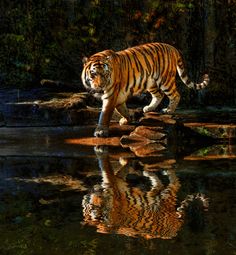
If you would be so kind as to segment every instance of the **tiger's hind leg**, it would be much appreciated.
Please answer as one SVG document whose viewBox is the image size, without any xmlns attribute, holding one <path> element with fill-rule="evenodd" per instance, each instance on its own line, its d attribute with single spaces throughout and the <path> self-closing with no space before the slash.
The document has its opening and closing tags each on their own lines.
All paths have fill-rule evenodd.
<svg viewBox="0 0 236 255">
<path fill-rule="evenodd" d="M 174 92 L 172 92 L 169 96 L 167 92 L 166 95 L 168 96 L 169 100 L 169 104 L 167 108 L 162 109 L 162 112 L 165 113 L 171 114 L 172 113 L 175 111 L 179 103 L 180 99 L 180 95 L 176 89 Z"/>
<path fill-rule="evenodd" d="M 155 111 L 157 107 L 161 102 L 164 96 L 164 93 L 161 91 L 155 91 L 155 93 L 151 92 L 153 91 L 148 91 L 150 92 L 152 96 L 152 100 L 151 100 L 150 104 L 144 107 L 143 110 L 144 113 L 152 111 Z"/>
<path fill-rule="evenodd" d="M 178 91 L 177 90 L 176 86 L 175 79 L 172 79 L 171 81 L 170 79 L 166 86 L 164 83 L 161 87 L 161 88 L 165 94 L 168 98 L 169 100 L 169 104 L 167 108 L 162 109 L 162 112 L 165 113 L 171 114 L 172 113 L 175 111 L 179 103 L 180 99 L 180 95 Z"/>
<path fill-rule="evenodd" d="M 121 104 L 117 106 L 116 105 L 116 110 L 122 117 L 119 122 L 120 125 L 125 125 L 129 123 L 131 121 L 128 109 L 126 106 L 126 103 L 123 103 Z"/>
</svg>

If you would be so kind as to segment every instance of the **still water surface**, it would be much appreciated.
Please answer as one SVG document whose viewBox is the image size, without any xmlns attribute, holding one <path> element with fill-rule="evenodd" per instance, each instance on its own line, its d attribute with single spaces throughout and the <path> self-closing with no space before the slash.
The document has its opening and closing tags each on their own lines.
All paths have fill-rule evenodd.
<svg viewBox="0 0 236 255">
<path fill-rule="evenodd" d="M 206 148 L 192 154 L 179 157 L 167 156 L 147 158 L 120 158 L 125 154 L 123 150 L 95 154 L 93 148 L 57 143 L 52 146 L 53 142 L 52 136 L 46 137 L 41 143 L 33 138 L 34 143 L 22 143 L 14 136 L 10 142 L 5 140 L 4 146 L 0 151 L 0 254 L 48 254 L 52 255 L 71 254 L 201 254 L 236 254 L 236 161 L 233 156 L 229 157 L 222 151 L 226 146 L 218 145 L 222 150 Z M 207 152 L 215 152 L 214 156 L 206 156 Z M 3 134 L 0 141 L 4 142 Z"/>
</svg>

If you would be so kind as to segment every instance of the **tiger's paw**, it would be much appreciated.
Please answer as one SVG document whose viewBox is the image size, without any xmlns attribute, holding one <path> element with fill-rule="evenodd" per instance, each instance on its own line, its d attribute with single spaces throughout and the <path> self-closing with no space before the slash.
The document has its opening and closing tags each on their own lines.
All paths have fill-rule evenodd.
<svg viewBox="0 0 236 255">
<path fill-rule="evenodd" d="M 122 125 L 126 125 L 130 122 L 129 121 L 127 118 L 123 117 L 119 120 L 119 124 Z"/>
<path fill-rule="evenodd" d="M 108 137 L 109 133 L 109 128 L 104 126 L 98 126 L 95 131 L 94 134 L 95 137 Z"/>
<path fill-rule="evenodd" d="M 161 111 L 161 113 L 168 114 L 172 114 L 174 111 L 168 108 L 163 108 Z"/>
<path fill-rule="evenodd" d="M 143 108 L 143 112 L 146 113 L 154 110 L 150 107 L 148 106 L 146 106 Z"/>
</svg>

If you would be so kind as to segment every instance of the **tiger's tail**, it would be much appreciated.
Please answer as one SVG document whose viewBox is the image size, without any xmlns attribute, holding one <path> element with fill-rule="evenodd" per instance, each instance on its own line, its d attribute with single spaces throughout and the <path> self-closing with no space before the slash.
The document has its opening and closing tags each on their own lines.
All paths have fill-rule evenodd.
<svg viewBox="0 0 236 255">
<path fill-rule="evenodd" d="M 181 218 L 185 212 L 186 209 L 188 208 L 189 204 L 195 200 L 198 200 L 202 202 L 203 209 L 204 211 L 208 211 L 209 205 L 209 200 L 205 195 L 201 193 L 197 193 L 197 194 L 188 195 L 181 203 L 179 207 L 177 209 L 180 219 Z"/>
<path fill-rule="evenodd" d="M 182 57 L 180 56 L 177 62 L 177 70 L 180 77 L 183 82 L 188 88 L 192 88 L 198 90 L 205 88 L 209 83 L 210 79 L 208 74 L 204 74 L 202 78 L 202 82 L 200 83 L 195 83 L 190 80 L 187 74 L 186 70 Z"/>
</svg>

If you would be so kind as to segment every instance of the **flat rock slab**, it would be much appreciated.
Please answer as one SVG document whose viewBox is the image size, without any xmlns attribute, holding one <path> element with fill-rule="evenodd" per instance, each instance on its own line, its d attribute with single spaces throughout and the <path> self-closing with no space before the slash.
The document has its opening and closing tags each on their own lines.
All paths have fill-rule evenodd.
<svg viewBox="0 0 236 255">
<path fill-rule="evenodd" d="M 170 152 L 174 155 L 181 154 L 191 153 L 194 151 L 198 150 L 202 147 L 210 146 L 216 143 L 221 143 L 227 140 L 227 144 L 231 145 L 235 143 L 236 133 L 236 125 L 234 124 L 217 123 L 191 122 L 183 122 L 177 118 L 178 113 L 171 115 L 161 115 L 157 113 L 147 113 L 140 121 L 140 126 L 136 127 L 130 134 L 122 137 L 121 140 L 122 147 L 129 147 L 138 157 L 157 156 Z M 231 158 L 229 153 L 225 153 L 224 156 Z"/>
<path fill-rule="evenodd" d="M 33 96 L 30 99 L 30 95 L 26 94 L 18 99 L 7 94 L 8 101 L 3 101 L 0 105 L 0 125 L 3 126 L 13 127 L 32 126 L 49 126 L 72 125 L 82 125 L 89 122 L 88 120 L 94 120 L 98 118 L 99 113 L 99 109 L 92 108 L 86 106 L 87 93 L 55 93 L 50 96 L 50 92 L 49 95 L 44 95 L 43 98 Z"/>
<path fill-rule="evenodd" d="M 160 141 L 156 141 L 141 137 L 141 136 L 130 139 L 128 135 L 121 136 L 120 130 L 117 124 L 111 125 L 111 132 L 112 136 L 107 138 L 97 138 L 93 137 L 95 125 L 89 125 L 77 127 L 38 127 L 0 128 L 0 157 L 12 156 L 37 157 L 54 157 L 67 158 L 96 157 L 94 150 L 96 146 L 109 146 L 109 157 L 119 159 L 120 157 L 129 158 L 133 158 L 138 157 L 143 159 L 153 157 L 156 164 L 156 157 L 167 159 L 183 158 L 189 161 L 198 160 L 227 159 L 232 159 L 236 158 L 236 146 L 227 142 L 222 144 L 202 142 L 198 143 L 189 140 L 181 140 L 169 141 L 168 136 Z M 131 126 L 122 131 L 128 133 L 135 127 Z"/>
<path fill-rule="evenodd" d="M 32 151 L 36 151 L 39 147 L 40 155 L 50 153 L 54 150 L 57 155 L 66 148 L 78 147 L 82 148 L 96 146 L 106 146 L 119 147 L 130 150 L 136 156 L 141 157 L 162 155 L 164 151 L 170 151 L 174 154 L 182 153 L 181 146 L 185 154 L 204 146 L 208 146 L 220 141 L 226 141 L 231 145 L 235 143 L 236 135 L 236 109 L 223 108 L 225 109 L 207 108 L 204 110 L 182 110 L 178 109 L 173 115 L 161 114 L 155 112 L 151 112 L 143 115 L 139 108 L 130 109 L 130 113 L 134 116 L 134 124 L 126 126 L 118 126 L 119 115 L 114 114 L 110 129 L 110 138 L 94 138 L 93 134 L 99 115 L 100 109 L 86 106 L 90 103 L 90 98 L 87 93 L 81 92 L 56 92 L 43 88 L 39 88 L 29 91 L 12 90 L 4 91 L 0 91 L 1 102 L 0 107 L 0 142 L 5 145 L 10 145 L 9 152 L 21 144 L 28 144 Z M 7 155 L 7 146 L 0 151 L 0 153 Z M 60 144 L 60 150 L 57 150 L 56 143 Z M 71 153 L 63 152 L 65 156 Z M 17 149 L 19 154 L 21 149 Z"/>
</svg>

